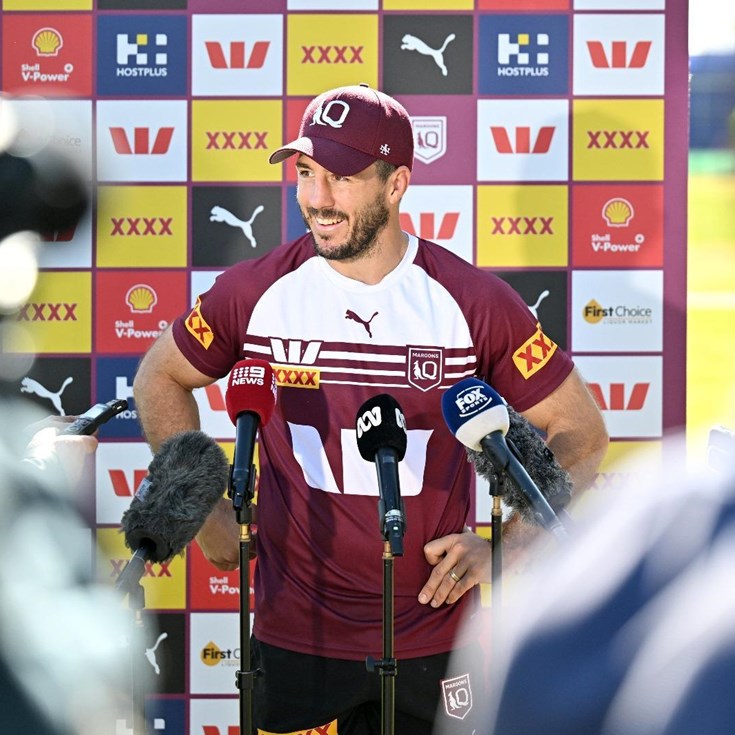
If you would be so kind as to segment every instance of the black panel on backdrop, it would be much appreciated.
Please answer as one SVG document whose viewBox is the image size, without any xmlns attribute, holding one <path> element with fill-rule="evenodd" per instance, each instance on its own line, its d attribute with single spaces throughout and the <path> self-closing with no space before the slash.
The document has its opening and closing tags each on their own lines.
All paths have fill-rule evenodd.
<svg viewBox="0 0 735 735">
<path fill-rule="evenodd" d="M 65 416 L 81 414 L 91 406 L 91 358 L 37 357 L 27 374 L 15 383 L 18 395 L 34 403 L 45 413 L 49 415 Z"/>
<path fill-rule="evenodd" d="M 258 258 L 281 244 L 282 190 L 280 186 L 262 187 L 227 186 L 194 186 L 192 196 L 193 234 L 192 253 L 192 265 L 196 267 L 225 267 L 243 260 Z"/>
<path fill-rule="evenodd" d="M 473 90 L 473 28 L 471 15 L 442 15 L 389 15 L 384 18 L 383 29 L 383 91 L 389 94 L 471 94 Z"/>
<path fill-rule="evenodd" d="M 148 672 L 155 691 L 149 693 L 168 694 L 185 694 L 187 664 L 185 660 L 186 642 L 185 613 L 148 613 L 144 614 L 145 642 L 145 650 L 139 653 L 144 657 L 143 665 Z"/>
<path fill-rule="evenodd" d="M 545 334 L 563 349 L 567 347 L 567 272 L 560 270 L 545 270 L 543 271 L 519 271 L 495 272 L 498 276 L 510 284 L 522 297 L 531 310 L 536 313 Z"/>
</svg>

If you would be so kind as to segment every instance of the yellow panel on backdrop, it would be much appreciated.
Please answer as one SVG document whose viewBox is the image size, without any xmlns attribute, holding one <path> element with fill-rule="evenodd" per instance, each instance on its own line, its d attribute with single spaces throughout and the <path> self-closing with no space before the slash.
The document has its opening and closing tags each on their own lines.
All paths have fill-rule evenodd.
<svg viewBox="0 0 735 735">
<path fill-rule="evenodd" d="M 477 265 L 484 267 L 567 266 L 568 260 L 568 187 L 563 185 L 523 185 L 507 186 L 479 185 L 477 189 Z"/>
<path fill-rule="evenodd" d="M 645 180 L 662 180 L 664 163 L 664 100 L 652 100 L 594 99 L 590 100 L 574 100 L 573 105 L 573 179 L 578 180 L 630 181 Z"/>
<path fill-rule="evenodd" d="M 26 304 L 22 305 L 17 316 L 17 326 L 21 327 L 31 340 L 27 345 L 24 340 L 7 346 L 9 352 L 64 353 L 91 353 L 92 298 L 91 273 L 86 272 L 41 272 L 33 293 Z"/>
<path fill-rule="evenodd" d="M 146 564 L 144 573 L 140 581 L 144 589 L 146 609 L 184 609 L 186 605 L 186 549 L 182 555 L 177 555 L 169 562 Z M 97 532 L 97 572 L 99 580 L 103 583 L 114 584 L 130 558 L 133 552 L 126 547 L 123 534 L 116 528 L 99 528 Z"/>
<path fill-rule="evenodd" d="M 185 267 L 187 263 L 187 189 L 183 186 L 101 186 L 98 193 L 97 236 L 97 265 L 103 267 Z"/>
<path fill-rule="evenodd" d="M 2 8 L 5 10 L 24 10 L 26 11 L 37 10 L 62 11 L 67 10 L 93 10 L 93 0 L 3 0 Z"/>
<path fill-rule="evenodd" d="M 227 100 L 223 101 L 193 100 L 192 105 L 191 140 L 192 152 L 192 180 L 197 181 L 246 181 L 250 182 L 261 181 L 270 182 L 281 181 L 282 167 L 269 164 L 268 159 L 271 153 L 282 144 L 282 102 L 273 100 L 259 101 Z"/>
<path fill-rule="evenodd" d="M 288 53 L 287 66 L 289 95 L 315 95 L 331 88 L 364 82 L 373 87 L 378 86 L 378 16 L 373 14 L 335 15 L 288 15 Z"/>
</svg>

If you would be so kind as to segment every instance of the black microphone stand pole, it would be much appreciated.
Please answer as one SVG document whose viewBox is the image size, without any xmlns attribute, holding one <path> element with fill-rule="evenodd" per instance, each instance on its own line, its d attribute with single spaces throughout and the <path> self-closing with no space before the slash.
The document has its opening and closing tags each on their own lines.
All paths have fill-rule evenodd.
<svg viewBox="0 0 735 735">
<path fill-rule="evenodd" d="M 371 656 L 366 657 L 366 668 L 371 672 L 378 670 L 381 677 L 381 735 L 395 735 L 395 678 L 397 674 L 397 661 L 394 656 L 394 584 L 393 563 L 395 556 L 403 556 L 403 535 L 405 531 L 404 511 L 394 510 L 386 512 L 383 489 L 386 485 L 382 474 L 383 466 L 378 463 L 378 482 L 381 496 L 378 504 L 379 524 L 384 538 L 383 551 L 383 642 L 382 659 L 376 660 Z M 399 494 L 397 501 L 403 510 L 403 503 Z"/>
<path fill-rule="evenodd" d="M 490 492 L 492 499 L 491 524 L 491 548 L 492 552 L 491 571 L 491 611 L 494 633 L 499 635 L 502 609 L 502 497 L 505 491 L 505 474 L 501 472 L 493 474 L 490 480 Z"/>
<path fill-rule="evenodd" d="M 251 504 L 254 496 L 256 476 L 255 466 L 253 464 L 246 470 L 237 471 L 232 467 L 228 494 L 231 498 L 237 521 L 240 527 L 239 546 L 240 578 L 240 667 L 236 674 L 236 685 L 239 691 L 240 734 L 250 735 L 252 728 L 252 697 L 255 677 L 260 673 L 260 669 L 252 670 L 250 659 L 250 554 L 252 513 Z M 258 416 L 251 413 L 246 413 L 238 419 L 254 422 L 253 433 L 257 427 Z"/>
<path fill-rule="evenodd" d="M 116 581 L 115 590 L 128 594 L 128 606 L 133 615 L 130 649 L 131 703 L 131 729 L 132 735 L 146 735 L 145 711 L 144 707 L 145 699 L 145 693 L 143 689 L 145 674 L 141 669 L 143 664 L 146 640 L 143 616 L 142 612 L 145 607 L 145 591 L 140 579 L 145 571 L 145 549 L 138 549 L 130 559 Z"/>
</svg>

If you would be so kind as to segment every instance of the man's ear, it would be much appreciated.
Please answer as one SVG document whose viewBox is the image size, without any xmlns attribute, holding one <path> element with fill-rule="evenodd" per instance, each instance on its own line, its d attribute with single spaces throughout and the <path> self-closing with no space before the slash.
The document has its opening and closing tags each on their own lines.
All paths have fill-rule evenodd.
<svg viewBox="0 0 735 735">
<path fill-rule="evenodd" d="M 390 203 L 394 204 L 400 202 L 406 191 L 410 182 L 411 172 L 406 166 L 400 166 L 393 172 L 389 178 L 387 193 L 389 198 Z"/>
</svg>

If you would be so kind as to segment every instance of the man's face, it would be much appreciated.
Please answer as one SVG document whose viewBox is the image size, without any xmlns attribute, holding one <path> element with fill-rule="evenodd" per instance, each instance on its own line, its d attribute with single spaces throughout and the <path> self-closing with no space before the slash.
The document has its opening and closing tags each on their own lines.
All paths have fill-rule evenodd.
<svg viewBox="0 0 735 735">
<path fill-rule="evenodd" d="M 344 261 L 355 260 L 371 251 L 390 216 L 385 196 L 386 184 L 378 175 L 374 164 L 353 176 L 343 177 L 332 173 L 305 155 L 300 155 L 296 163 L 298 176 L 297 199 L 303 219 L 312 233 L 317 254 L 327 259 Z"/>
</svg>

